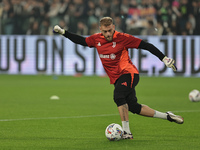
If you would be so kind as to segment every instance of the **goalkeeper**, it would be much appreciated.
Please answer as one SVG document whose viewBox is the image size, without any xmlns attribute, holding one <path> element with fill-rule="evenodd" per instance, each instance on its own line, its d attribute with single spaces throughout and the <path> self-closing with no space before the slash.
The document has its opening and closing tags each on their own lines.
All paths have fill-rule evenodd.
<svg viewBox="0 0 200 150">
<path fill-rule="evenodd" d="M 97 33 L 85 38 L 79 35 L 75 34 L 63 29 L 57 25 L 54 28 L 54 33 L 58 33 L 64 36 L 69 39 L 74 43 L 79 44 L 83 46 L 96 47 L 100 58 L 104 68 L 107 74 L 110 79 L 110 84 L 114 84 L 114 102 L 116 103 L 121 119 L 124 132 L 123 139 L 133 139 L 133 136 L 130 130 L 129 125 L 129 120 L 128 111 L 144 116 L 165 119 L 179 124 L 183 124 L 183 118 L 174 114 L 170 112 L 163 113 L 155 110 L 145 105 L 138 103 L 136 95 L 135 88 L 139 81 L 139 73 L 135 65 L 131 61 L 128 54 L 128 48 L 132 48 L 141 49 L 147 50 L 164 62 L 167 67 L 172 68 L 175 72 L 177 69 L 174 64 L 174 60 L 166 56 L 152 44 L 151 44 L 133 36 L 128 34 L 119 32 L 115 30 L 115 26 L 111 17 L 103 17 L 100 21 L 100 29 L 101 33 Z"/>
</svg>

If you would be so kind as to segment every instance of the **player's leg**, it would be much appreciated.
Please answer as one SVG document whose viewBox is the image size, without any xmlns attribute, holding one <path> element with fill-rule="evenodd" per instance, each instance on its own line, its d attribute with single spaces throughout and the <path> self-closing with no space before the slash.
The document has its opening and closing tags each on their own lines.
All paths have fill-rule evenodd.
<svg viewBox="0 0 200 150">
<path fill-rule="evenodd" d="M 139 114 L 143 116 L 152 117 L 155 115 L 155 110 L 146 105 L 144 105 L 142 104 L 141 110 Z M 167 118 L 167 117 L 165 113 L 161 113 L 161 117 Z M 160 113 L 161 112 L 157 113 L 160 114 Z"/>
<path fill-rule="evenodd" d="M 140 115 L 148 117 L 153 117 L 158 118 L 167 119 L 167 114 L 162 112 L 157 111 L 153 109 L 146 105 L 144 105 L 142 104 L 141 110 L 139 114 Z"/>
<path fill-rule="evenodd" d="M 117 105 L 118 109 L 121 119 L 122 123 L 122 127 L 123 129 L 126 133 L 131 135 L 132 136 L 128 138 L 132 139 L 133 138 L 129 127 L 129 121 L 128 110 L 128 106 L 125 99 L 126 97 L 127 90 L 130 90 L 131 78 L 130 74 L 124 74 L 126 75 L 122 75 L 116 82 L 115 85 L 114 96 L 114 100 Z"/>
<path fill-rule="evenodd" d="M 129 120 L 128 109 L 128 105 L 127 104 L 123 104 L 125 105 L 118 106 L 118 110 L 121 118 L 122 123 L 122 127 L 125 132 L 129 134 L 130 133 L 131 133 L 129 125 Z"/>
<path fill-rule="evenodd" d="M 132 90 L 128 97 L 127 97 L 126 101 L 129 107 L 129 112 L 130 110 L 133 114 L 134 113 L 144 116 L 158 118 L 169 120 L 169 121 L 179 123 L 177 124 L 182 124 L 183 122 L 183 118 L 180 116 L 172 114 L 174 113 L 169 112 L 165 113 L 161 112 L 158 111 L 153 109 L 146 105 L 142 105 L 137 103 L 137 99 L 135 90 L 135 86 L 138 84 L 139 80 L 139 75 L 135 74 L 134 77 L 132 88 Z"/>
<path fill-rule="evenodd" d="M 167 113 L 160 112 L 149 107 L 150 106 L 142 105 L 141 112 L 140 111 L 139 115 L 150 117 L 165 119 L 170 121 L 173 122 L 180 124 L 182 124 L 184 121 L 182 117 L 174 114 L 170 112 L 165 112 Z"/>
<path fill-rule="evenodd" d="M 126 103 L 120 106 L 118 106 L 118 110 L 122 121 L 128 121 L 129 117 L 128 116 L 128 105 Z"/>
<path fill-rule="evenodd" d="M 141 112 L 142 106 L 142 105 L 137 103 L 137 99 L 136 95 L 135 86 L 138 84 L 139 80 L 139 74 L 134 74 L 134 77 L 132 85 L 130 90 L 129 91 L 129 92 L 126 97 L 126 101 L 129 107 L 129 111 L 133 113 L 139 114 Z"/>
<path fill-rule="evenodd" d="M 141 105 L 137 103 L 132 103 L 132 101 L 130 102 L 128 102 L 129 110 L 130 111 L 133 113 L 135 113 L 143 116 L 150 117 L 158 118 L 162 119 L 166 119 L 166 120 L 180 124 L 182 124 L 184 121 L 182 117 L 174 114 L 170 112 L 163 113 L 153 109 L 146 105 Z"/>
</svg>

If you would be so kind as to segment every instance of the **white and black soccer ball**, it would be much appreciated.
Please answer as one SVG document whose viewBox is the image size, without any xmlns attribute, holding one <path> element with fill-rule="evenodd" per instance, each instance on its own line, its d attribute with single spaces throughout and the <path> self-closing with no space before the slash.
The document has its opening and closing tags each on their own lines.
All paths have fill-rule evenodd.
<svg viewBox="0 0 200 150">
<path fill-rule="evenodd" d="M 105 133 L 105 137 L 106 136 L 108 140 L 113 141 L 117 141 L 121 139 L 123 135 L 123 131 L 122 127 L 118 124 L 114 123 L 111 124 L 106 127 Z"/>
<path fill-rule="evenodd" d="M 195 102 L 200 101 L 200 91 L 199 91 L 195 89 L 193 90 L 189 93 L 189 100 L 193 102 Z"/>
</svg>

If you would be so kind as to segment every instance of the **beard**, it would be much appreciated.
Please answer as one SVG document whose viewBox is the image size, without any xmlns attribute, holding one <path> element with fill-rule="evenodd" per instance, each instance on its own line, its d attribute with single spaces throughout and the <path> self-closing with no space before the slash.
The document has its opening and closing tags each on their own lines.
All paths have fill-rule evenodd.
<svg viewBox="0 0 200 150">
<path fill-rule="evenodd" d="M 106 37 L 104 36 L 107 41 L 111 42 L 113 40 L 113 36 L 108 36 Z"/>
</svg>

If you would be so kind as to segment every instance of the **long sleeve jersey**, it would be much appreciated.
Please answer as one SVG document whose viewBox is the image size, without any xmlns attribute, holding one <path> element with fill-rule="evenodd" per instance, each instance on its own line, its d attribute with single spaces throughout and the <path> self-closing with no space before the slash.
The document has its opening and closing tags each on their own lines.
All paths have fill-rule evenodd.
<svg viewBox="0 0 200 150">
<path fill-rule="evenodd" d="M 161 60 L 166 56 L 152 44 L 151 44 L 133 36 L 132 35 L 115 31 L 113 35 L 113 40 L 110 42 L 106 40 L 102 33 L 97 33 L 85 38 L 76 34 L 71 33 L 67 31 L 66 31 L 64 35 L 64 36 L 68 38 L 75 43 L 78 44 L 85 46 L 94 47 L 96 48 L 100 58 L 103 66 L 106 72 L 110 79 L 110 83 L 114 85 L 115 82 L 121 75 L 130 73 L 132 77 L 132 82 L 133 80 L 134 74 L 139 74 L 138 70 L 131 60 L 128 53 L 128 48 L 144 49 L 149 51 L 156 56 Z"/>
</svg>

